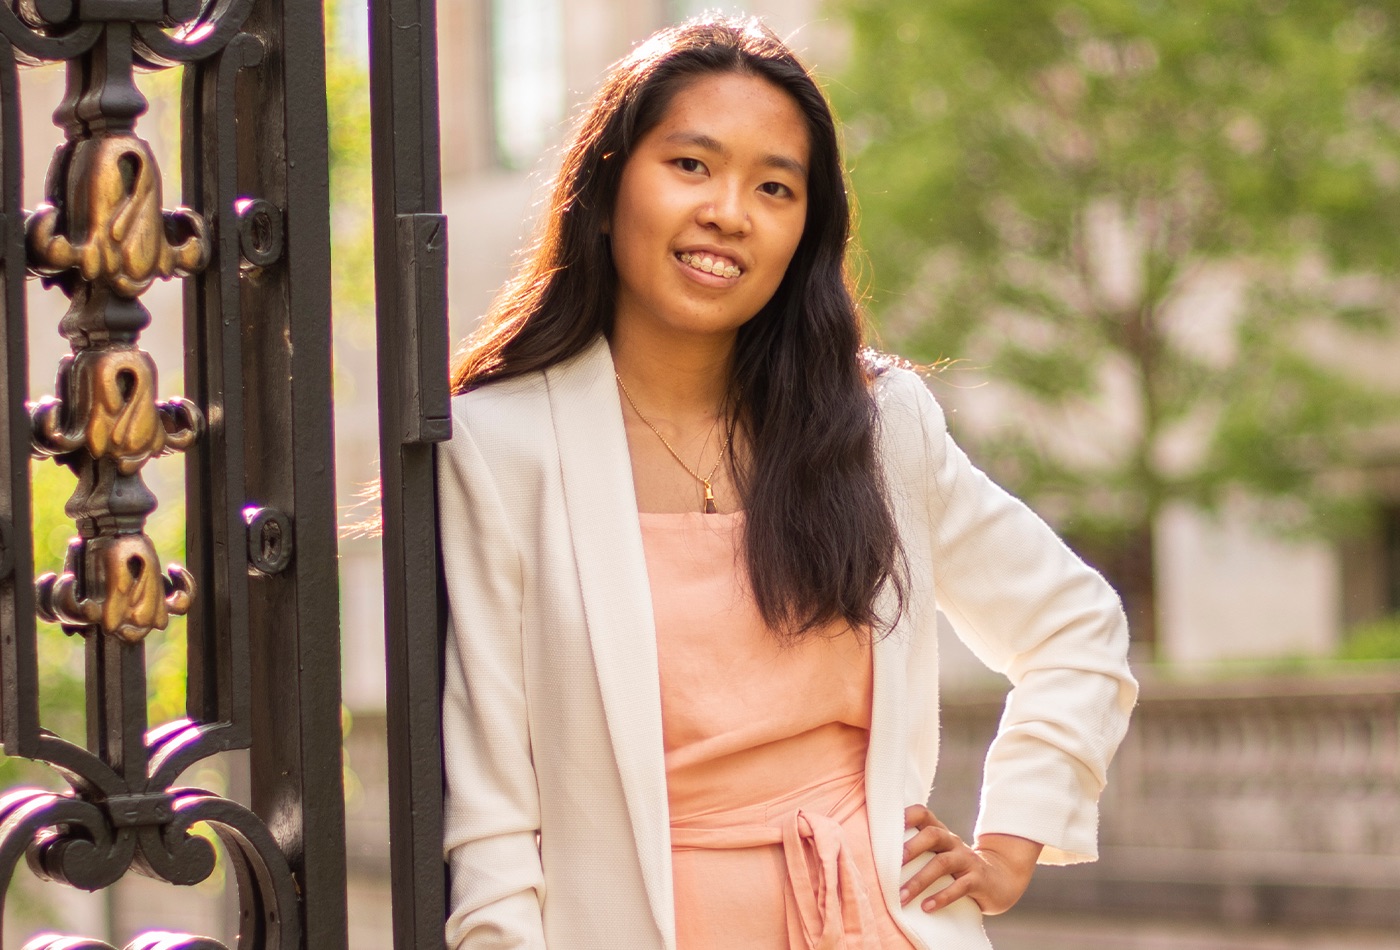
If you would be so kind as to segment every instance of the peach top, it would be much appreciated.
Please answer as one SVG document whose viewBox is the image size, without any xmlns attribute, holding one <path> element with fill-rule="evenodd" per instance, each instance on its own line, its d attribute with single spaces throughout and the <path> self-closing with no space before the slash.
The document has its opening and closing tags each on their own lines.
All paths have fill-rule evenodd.
<svg viewBox="0 0 1400 950">
<path fill-rule="evenodd" d="M 783 646 L 763 621 L 752 598 L 741 555 L 743 514 L 640 514 L 655 619 L 672 842 L 678 950 L 913 950 L 878 893 L 866 811 L 864 774 L 872 694 L 872 660 L 869 645 L 840 627 Z"/>
</svg>

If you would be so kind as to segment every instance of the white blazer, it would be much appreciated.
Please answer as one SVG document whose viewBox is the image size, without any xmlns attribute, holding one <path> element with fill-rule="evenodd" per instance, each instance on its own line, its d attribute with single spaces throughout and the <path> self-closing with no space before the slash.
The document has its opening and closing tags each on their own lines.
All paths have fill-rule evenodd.
<svg viewBox="0 0 1400 950">
<path fill-rule="evenodd" d="M 450 608 L 443 716 L 447 784 L 445 850 L 452 871 L 448 947 L 568 950 L 675 950 L 675 929 L 657 655 L 650 594 L 621 407 L 608 346 L 601 338 L 582 354 L 546 371 L 482 387 L 453 401 L 454 434 L 439 455 L 441 537 Z M 898 902 L 904 807 L 927 800 L 934 778 L 939 739 L 936 607 L 942 609 L 974 652 L 1014 684 L 988 757 L 978 830 L 1019 835 L 1046 844 L 1042 864 L 1092 860 L 1096 855 L 1097 800 L 1137 693 L 1126 663 L 1127 629 L 1117 598 L 1097 573 L 1083 565 L 1029 509 L 990 482 L 949 439 L 941 411 L 917 375 L 894 369 L 877 379 L 880 448 L 913 584 L 902 622 L 874 646 L 874 698 L 866 773 L 868 812 L 880 892 L 912 943 L 933 950 L 986 950 L 979 908 L 967 898 L 932 915 Z"/>
</svg>

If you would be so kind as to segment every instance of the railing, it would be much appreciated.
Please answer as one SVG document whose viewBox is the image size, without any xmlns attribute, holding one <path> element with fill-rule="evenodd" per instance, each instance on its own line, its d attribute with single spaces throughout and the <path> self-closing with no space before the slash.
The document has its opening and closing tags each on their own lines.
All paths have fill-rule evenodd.
<svg viewBox="0 0 1400 950">
<path fill-rule="evenodd" d="M 1098 864 L 1040 871 L 1023 904 L 1041 911 L 1212 919 L 1230 923 L 1400 925 L 1400 669 L 1363 673 L 1187 683 L 1145 678 L 1142 699 L 1114 766 L 1102 805 L 1101 860 Z M 1000 712 L 1000 698 L 966 697 L 945 701 L 942 760 L 933 806 L 959 833 L 970 833 L 982 758 Z"/>
</svg>

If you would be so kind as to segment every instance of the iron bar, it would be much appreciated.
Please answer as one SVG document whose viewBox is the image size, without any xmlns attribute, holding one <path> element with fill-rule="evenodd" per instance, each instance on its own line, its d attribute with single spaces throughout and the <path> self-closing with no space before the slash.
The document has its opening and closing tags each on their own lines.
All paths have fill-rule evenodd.
<svg viewBox="0 0 1400 950">
<path fill-rule="evenodd" d="M 380 406 L 380 470 L 385 598 L 391 866 L 395 890 L 393 929 L 396 950 L 434 950 L 443 946 L 446 894 L 442 855 L 441 680 L 444 619 L 436 529 L 436 498 L 432 443 L 450 436 L 447 378 L 446 221 L 441 215 L 435 4 L 430 0 L 370 0 L 370 65 L 377 332 Z"/>
<path fill-rule="evenodd" d="M 240 76 L 237 97 L 238 193 L 284 209 L 283 253 L 278 263 L 241 282 L 244 323 L 242 379 L 245 393 L 258 395 L 244 404 L 245 505 L 277 508 L 289 518 L 295 551 L 285 571 L 248 577 L 253 711 L 251 757 L 253 810 L 263 818 L 286 854 L 301 891 L 302 926 L 307 947 L 333 950 L 347 946 L 340 694 L 339 596 L 332 424 L 330 257 L 328 155 L 323 18 L 319 0 L 266 0 L 253 8 L 247 32 L 269 39 L 262 65 Z"/>
</svg>

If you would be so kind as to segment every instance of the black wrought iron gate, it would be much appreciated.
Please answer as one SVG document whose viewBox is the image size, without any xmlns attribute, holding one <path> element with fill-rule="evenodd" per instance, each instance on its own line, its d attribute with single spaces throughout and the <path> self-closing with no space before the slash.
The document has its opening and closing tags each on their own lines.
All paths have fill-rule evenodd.
<svg viewBox="0 0 1400 950">
<path fill-rule="evenodd" d="M 6 753 L 47 763 L 68 782 L 68 791 L 16 790 L 0 801 L 0 903 L 22 857 L 42 877 L 96 891 L 134 870 L 177 885 L 208 877 L 216 853 L 190 826 L 207 821 L 223 844 L 239 891 L 239 948 L 339 948 L 347 943 L 330 348 L 329 216 L 323 27 L 319 0 L 0 0 L 0 344 L 5 362 L 0 411 L 0 719 Z M 399 949 L 441 946 L 443 906 L 438 712 L 441 598 L 434 530 L 432 443 L 447 437 L 445 235 L 438 187 L 434 13 L 431 0 L 377 0 L 371 5 L 376 245 L 379 309 L 395 934 Z M 41 207 L 22 211 L 19 88 L 24 65 L 66 62 L 66 92 L 55 113 L 57 146 Z M 61 625 L 86 656 L 87 735 L 82 741 L 51 732 L 39 718 L 37 622 Z M 166 210 L 160 168 L 137 126 L 146 107 L 137 70 L 182 69 L 182 207 Z M 30 456 L 67 466 L 79 482 L 66 507 L 75 534 L 62 573 L 33 577 Z M 174 722 L 147 723 L 145 637 L 174 614 L 188 617 L 187 717 Z M 144 525 L 157 503 L 141 475 L 150 458 L 183 452 L 186 467 L 187 565 L 164 568 Z M 29 404 L 27 276 L 70 302 L 58 328 L 73 350 L 58 366 L 54 396 Z M 218 752 L 249 749 L 252 798 L 245 804 L 179 783 L 189 767 Z M 146 328 L 184 334 L 184 397 L 157 399 L 157 365 L 140 346 Z M 224 946 L 211 938 L 165 933 L 135 936 L 127 950 L 210 950 Z M 147 311 L 141 297 L 154 280 L 184 281 L 183 314 Z M 73 934 L 32 943 L 29 950 L 102 950 L 105 941 Z"/>
</svg>

